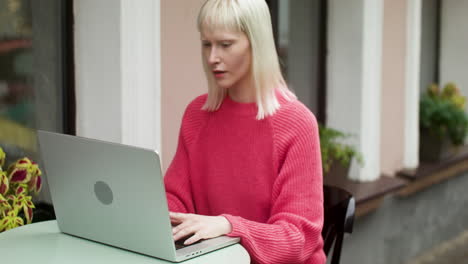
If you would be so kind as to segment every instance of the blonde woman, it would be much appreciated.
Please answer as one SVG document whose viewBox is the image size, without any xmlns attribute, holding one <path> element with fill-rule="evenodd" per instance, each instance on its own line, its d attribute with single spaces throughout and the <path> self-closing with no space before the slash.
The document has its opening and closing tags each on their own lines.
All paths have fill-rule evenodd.
<svg viewBox="0 0 468 264">
<path fill-rule="evenodd" d="M 322 172 L 317 122 L 312 113 L 289 91 L 281 73 L 273 39 L 270 15 L 265 0 L 207 0 L 201 9 L 198 18 L 198 25 L 202 46 L 202 57 L 208 84 L 208 94 L 199 96 L 188 105 L 183 117 L 176 154 L 166 174 L 165 181 L 168 202 L 175 241 L 187 236 L 186 244 L 191 244 L 199 240 L 223 235 L 240 237 L 242 244 L 250 254 L 253 263 L 325 263 L 321 233 L 323 222 L 323 209 Z"/>
</svg>

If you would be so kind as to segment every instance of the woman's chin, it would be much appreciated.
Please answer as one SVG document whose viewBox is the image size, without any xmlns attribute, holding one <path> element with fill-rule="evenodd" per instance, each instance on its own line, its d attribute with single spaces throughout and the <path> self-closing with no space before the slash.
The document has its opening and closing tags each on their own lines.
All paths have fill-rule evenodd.
<svg viewBox="0 0 468 264">
<path fill-rule="evenodd" d="M 227 90 L 231 89 L 229 88 L 233 86 L 227 83 L 219 82 L 215 83 L 217 84 L 218 88 Z"/>
</svg>

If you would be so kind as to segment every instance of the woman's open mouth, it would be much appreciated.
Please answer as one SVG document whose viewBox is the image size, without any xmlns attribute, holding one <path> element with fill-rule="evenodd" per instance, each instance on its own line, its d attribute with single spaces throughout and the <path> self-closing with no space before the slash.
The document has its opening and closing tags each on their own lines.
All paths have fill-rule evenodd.
<svg viewBox="0 0 468 264">
<path fill-rule="evenodd" d="M 214 76 L 217 78 L 221 78 L 225 76 L 226 72 L 227 71 L 220 71 L 216 70 L 214 71 L 213 72 Z"/>
</svg>

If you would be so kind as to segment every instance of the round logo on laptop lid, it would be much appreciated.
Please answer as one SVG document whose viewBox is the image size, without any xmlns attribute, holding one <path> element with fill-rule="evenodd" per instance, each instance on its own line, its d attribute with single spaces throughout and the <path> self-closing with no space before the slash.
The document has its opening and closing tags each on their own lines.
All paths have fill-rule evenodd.
<svg viewBox="0 0 468 264">
<path fill-rule="evenodd" d="M 94 188 L 94 192 L 98 200 L 102 203 L 106 205 L 108 205 L 112 203 L 113 201 L 113 193 L 111 189 L 108 184 L 102 181 L 99 181 L 95 183 Z"/>
</svg>

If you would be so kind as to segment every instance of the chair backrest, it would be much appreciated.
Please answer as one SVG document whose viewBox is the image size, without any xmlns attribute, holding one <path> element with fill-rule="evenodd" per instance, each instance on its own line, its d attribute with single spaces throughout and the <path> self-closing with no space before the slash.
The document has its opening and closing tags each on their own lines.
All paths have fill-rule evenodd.
<svg viewBox="0 0 468 264">
<path fill-rule="evenodd" d="M 355 210 L 355 199 L 351 194 L 344 190 L 337 187 L 324 185 L 323 189 L 324 193 L 324 224 L 322 234 L 324 241 L 324 250 L 327 257 L 333 244 L 335 245 L 333 251 L 332 260 L 331 264 L 338 264 L 340 260 L 342 244 L 343 242 L 344 233 L 352 233 L 353 229 Z"/>
</svg>

